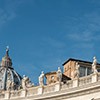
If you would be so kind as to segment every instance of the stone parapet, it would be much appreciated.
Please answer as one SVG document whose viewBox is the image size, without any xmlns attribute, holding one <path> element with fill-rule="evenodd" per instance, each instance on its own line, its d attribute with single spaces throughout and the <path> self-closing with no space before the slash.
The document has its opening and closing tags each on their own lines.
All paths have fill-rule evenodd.
<svg viewBox="0 0 100 100">
<path fill-rule="evenodd" d="M 56 82 L 57 83 L 41 86 L 36 86 L 29 88 L 19 90 L 13 91 L 1 91 L 0 94 L 0 100 L 6 99 L 7 100 L 16 100 L 20 98 L 36 98 L 34 99 L 27 99 L 30 100 L 38 100 L 38 98 L 44 97 L 48 95 L 49 96 L 52 94 L 56 94 L 55 95 L 56 96 L 57 93 L 57 96 L 62 95 L 63 91 L 65 91 L 66 90 L 68 95 L 68 93 L 71 93 L 73 92 L 75 95 L 79 90 L 81 94 L 83 90 L 87 92 L 89 94 L 91 93 L 88 91 L 96 91 L 96 89 L 99 89 L 98 91 L 100 91 L 100 77 L 100 73 L 96 73 L 98 74 L 93 74 L 83 77 L 67 81 L 66 83 Z M 72 99 L 67 99 L 70 100 Z M 53 95 L 51 96 L 55 96 Z M 73 98 L 72 100 L 74 100 Z M 39 96 L 40 95 L 42 96 Z"/>
</svg>

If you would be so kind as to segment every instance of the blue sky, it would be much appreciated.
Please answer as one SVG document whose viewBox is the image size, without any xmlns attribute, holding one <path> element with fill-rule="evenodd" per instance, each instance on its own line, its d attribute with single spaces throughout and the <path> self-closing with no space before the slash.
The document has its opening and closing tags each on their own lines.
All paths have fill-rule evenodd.
<svg viewBox="0 0 100 100">
<path fill-rule="evenodd" d="M 57 70 L 58 65 L 59 66 L 63 69 L 62 64 L 69 58 L 75 58 L 83 60 L 92 61 L 93 56 L 97 57 L 98 63 L 100 60 L 100 45 L 99 47 L 100 39 L 100 1 L 98 0 L 0 0 L 0 55 L 1 59 L 5 54 L 5 50 L 7 45 L 9 45 L 10 49 L 10 58 L 11 56 L 13 62 L 13 66 L 18 73 L 22 75 L 24 74 L 30 77 L 32 81 L 36 84 L 38 83 L 38 77 L 43 69 L 44 73 L 48 72 Z"/>
</svg>

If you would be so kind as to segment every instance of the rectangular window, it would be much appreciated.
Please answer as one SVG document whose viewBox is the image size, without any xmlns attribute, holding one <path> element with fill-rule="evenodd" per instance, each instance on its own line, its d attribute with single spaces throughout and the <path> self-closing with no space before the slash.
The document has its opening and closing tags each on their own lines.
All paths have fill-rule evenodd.
<svg viewBox="0 0 100 100">
<path fill-rule="evenodd" d="M 80 77 L 85 76 L 85 69 L 86 71 L 85 67 L 81 66 L 79 67 Z"/>
<path fill-rule="evenodd" d="M 79 71 L 80 73 L 80 77 L 86 76 L 91 74 L 92 70 L 91 72 L 91 68 L 83 66 L 80 66 Z"/>
<path fill-rule="evenodd" d="M 92 72 L 92 68 L 88 67 L 87 68 L 87 75 L 90 75 Z"/>
</svg>

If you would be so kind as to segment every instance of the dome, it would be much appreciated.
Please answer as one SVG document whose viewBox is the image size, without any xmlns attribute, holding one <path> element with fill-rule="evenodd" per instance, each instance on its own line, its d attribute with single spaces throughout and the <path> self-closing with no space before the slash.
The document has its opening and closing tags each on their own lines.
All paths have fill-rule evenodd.
<svg viewBox="0 0 100 100">
<path fill-rule="evenodd" d="M 0 67 L 0 88 L 1 90 L 5 90 L 14 89 L 15 90 L 16 88 L 17 90 L 20 85 L 21 81 L 21 77 L 14 69 L 9 67 L 9 68 L 4 67 Z"/>
<path fill-rule="evenodd" d="M 8 54 L 9 50 L 7 47 L 6 51 L 6 55 L 2 58 L 0 69 L 0 90 L 9 90 L 14 89 L 14 90 L 19 88 L 19 87 L 21 83 L 21 79 L 22 79 L 20 75 L 16 72 L 12 66 L 12 61 L 9 56 L 9 52 Z"/>
</svg>

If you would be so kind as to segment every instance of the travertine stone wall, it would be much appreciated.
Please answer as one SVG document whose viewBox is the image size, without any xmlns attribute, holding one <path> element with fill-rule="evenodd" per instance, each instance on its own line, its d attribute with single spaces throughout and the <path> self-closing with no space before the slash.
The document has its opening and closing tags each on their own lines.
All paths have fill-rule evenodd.
<svg viewBox="0 0 100 100">
<path fill-rule="evenodd" d="M 46 83 L 47 85 L 53 83 L 57 82 L 57 73 L 55 72 L 52 72 L 48 73 L 44 76 L 46 76 Z"/>
<path fill-rule="evenodd" d="M 64 75 L 69 76 L 67 77 L 73 78 L 73 75 L 75 68 L 76 61 L 70 61 L 64 65 Z"/>
<path fill-rule="evenodd" d="M 54 83 L 54 84 L 42 86 L 38 86 L 30 88 L 20 90 L 16 91 L 2 91 L 0 94 L 0 100 L 92 100 L 94 97 L 94 100 L 100 100 L 100 73 L 96 73 L 98 74 L 92 74 L 88 76 L 84 77 L 82 77 L 78 79 L 69 80 L 66 84 L 58 82 Z"/>
</svg>

